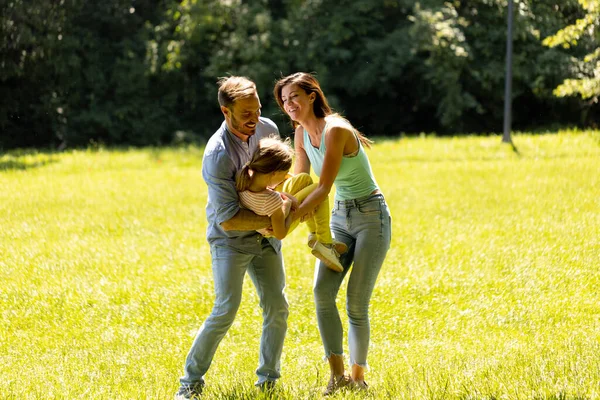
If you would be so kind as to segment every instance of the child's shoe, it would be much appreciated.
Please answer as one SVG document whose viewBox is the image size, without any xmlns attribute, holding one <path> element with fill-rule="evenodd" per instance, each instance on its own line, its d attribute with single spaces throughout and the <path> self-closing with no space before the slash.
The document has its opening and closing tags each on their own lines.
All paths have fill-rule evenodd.
<svg viewBox="0 0 600 400">
<path fill-rule="evenodd" d="M 346 253 L 348 250 L 348 246 L 344 243 L 333 239 L 333 247 L 338 254 L 339 255 Z M 307 243 L 309 247 L 313 248 L 317 239 L 317 237 L 315 233 L 310 233 L 308 237 L 308 243 Z"/>
<path fill-rule="evenodd" d="M 332 245 L 326 245 L 318 241 L 315 241 L 311 252 L 314 255 L 324 263 L 325 263 L 327 267 L 337 272 L 343 272 L 343 267 L 339 260 L 339 255 Z"/>
</svg>

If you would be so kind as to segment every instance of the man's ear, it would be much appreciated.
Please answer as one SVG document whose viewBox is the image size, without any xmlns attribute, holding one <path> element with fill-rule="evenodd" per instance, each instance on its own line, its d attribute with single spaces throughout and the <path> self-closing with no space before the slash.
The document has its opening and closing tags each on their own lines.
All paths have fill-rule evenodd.
<svg viewBox="0 0 600 400">
<path fill-rule="evenodd" d="M 225 118 L 230 117 L 230 110 L 225 106 L 221 106 L 220 108 Z"/>
</svg>

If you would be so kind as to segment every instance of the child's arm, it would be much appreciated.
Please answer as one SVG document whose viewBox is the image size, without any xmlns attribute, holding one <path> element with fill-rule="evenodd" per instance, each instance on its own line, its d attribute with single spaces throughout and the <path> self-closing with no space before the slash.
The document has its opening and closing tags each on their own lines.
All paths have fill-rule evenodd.
<svg viewBox="0 0 600 400">
<path fill-rule="evenodd" d="M 294 211 L 298 208 L 300 204 L 296 198 L 288 193 L 283 192 L 279 192 L 284 200 L 288 200 L 291 202 L 290 207 L 286 213 L 285 211 L 285 215 L 287 216 L 289 212 L 289 210 Z"/>
<path fill-rule="evenodd" d="M 290 213 L 293 209 L 293 204 L 294 204 L 292 199 L 286 198 L 284 196 L 281 209 L 283 210 L 284 217 L 288 217 Z"/>
<path fill-rule="evenodd" d="M 271 223 L 273 234 L 277 239 L 282 240 L 287 234 L 292 221 L 291 216 L 290 209 L 292 205 L 292 201 L 290 199 L 284 198 L 283 202 L 281 207 L 271 215 Z"/>
<path fill-rule="evenodd" d="M 280 240 L 284 239 L 288 232 L 289 226 L 286 222 L 287 218 L 284 212 L 285 206 L 285 201 L 284 206 L 276 211 L 271 215 L 271 223 L 273 231 L 273 236 Z"/>
</svg>

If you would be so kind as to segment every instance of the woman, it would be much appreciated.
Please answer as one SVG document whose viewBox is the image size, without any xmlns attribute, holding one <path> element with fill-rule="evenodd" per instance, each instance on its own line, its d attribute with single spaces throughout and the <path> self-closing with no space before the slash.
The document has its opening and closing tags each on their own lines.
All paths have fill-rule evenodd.
<svg viewBox="0 0 600 400">
<path fill-rule="evenodd" d="M 389 248 L 391 239 L 391 219 L 388 207 L 374 177 L 364 147 L 370 147 L 371 142 L 353 127 L 346 119 L 332 112 L 318 82 L 312 75 L 300 72 L 280 79 L 275 85 L 274 94 L 280 107 L 290 118 L 295 129 L 295 145 L 296 160 L 294 173 L 309 173 L 311 165 L 319 179 L 318 187 L 304 199 L 292 218 L 304 218 L 326 198 L 335 183 L 336 189 L 331 225 L 334 238 L 348 245 L 349 251 L 339 259 L 345 269 L 338 274 L 319 263 L 315 276 L 314 293 L 319 329 L 331 372 L 330 380 L 324 394 L 328 395 L 345 386 L 357 389 L 367 389 L 364 379 L 370 335 L 368 308 L 375 282 Z M 351 369 L 350 376 L 345 375 L 343 352 L 343 337 L 342 326 L 335 300 L 341 284 L 352 264 L 347 290 L 346 308 L 349 320 L 348 337 Z"/>
</svg>

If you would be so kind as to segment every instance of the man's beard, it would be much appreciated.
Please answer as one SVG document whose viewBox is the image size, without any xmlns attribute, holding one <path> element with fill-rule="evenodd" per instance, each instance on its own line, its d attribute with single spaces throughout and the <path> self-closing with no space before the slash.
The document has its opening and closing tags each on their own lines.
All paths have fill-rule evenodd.
<svg viewBox="0 0 600 400">
<path fill-rule="evenodd" d="M 241 125 L 237 120 L 233 114 L 231 117 L 231 123 L 232 129 L 233 129 L 242 134 L 246 136 L 251 136 L 255 134 L 257 125 L 252 129 L 249 128 L 244 125 Z"/>
</svg>

